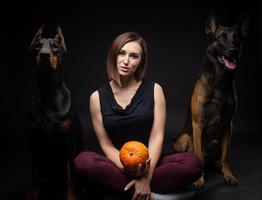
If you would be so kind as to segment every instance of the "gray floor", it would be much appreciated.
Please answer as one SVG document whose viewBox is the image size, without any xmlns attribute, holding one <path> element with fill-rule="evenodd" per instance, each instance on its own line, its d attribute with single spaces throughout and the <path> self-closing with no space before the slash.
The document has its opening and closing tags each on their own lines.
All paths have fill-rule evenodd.
<svg viewBox="0 0 262 200">
<path fill-rule="evenodd" d="M 239 185 L 235 187 L 230 186 L 225 183 L 222 175 L 215 171 L 211 170 L 206 171 L 206 186 L 201 191 L 197 192 L 193 198 L 195 200 L 236 200 L 234 199 L 243 200 L 257 200 L 261 199 L 262 193 L 261 187 L 262 183 L 262 161 L 261 156 L 262 150 L 261 137 L 249 137 L 245 136 L 245 138 L 234 138 L 231 146 L 230 157 L 232 169 L 239 182 Z M 1 157 L 0 174 L 0 200 L 23 200 L 29 185 L 30 158 L 29 158 L 24 141 L 16 141 L 17 145 L 7 148 Z"/>
<path fill-rule="evenodd" d="M 232 142 L 231 155 L 231 164 L 233 172 L 236 176 L 239 182 L 239 185 L 235 187 L 230 186 L 225 183 L 222 176 L 216 172 L 212 171 L 207 172 L 206 183 L 207 181 L 205 188 L 196 195 L 194 199 L 197 200 L 229 200 L 233 199 L 244 200 L 257 200 L 261 199 L 262 193 L 261 187 L 262 183 L 262 159 L 261 155 L 262 151 L 262 147 L 261 138 L 254 138 L 251 133 L 250 136 L 251 137 L 241 138 Z"/>
</svg>

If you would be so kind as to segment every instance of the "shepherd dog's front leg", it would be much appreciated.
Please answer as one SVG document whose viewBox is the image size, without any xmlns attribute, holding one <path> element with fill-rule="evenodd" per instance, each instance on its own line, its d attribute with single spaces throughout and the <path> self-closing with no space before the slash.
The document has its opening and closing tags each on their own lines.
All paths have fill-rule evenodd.
<svg viewBox="0 0 262 200">
<path fill-rule="evenodd" d="M 195 85 L 194 91 L 191 100 L 192 121 L 193 139 L 194 152 L 204 163 L 204 160 L 202 150 L 202 139 L 204 123 L 203 114 L 204 104 L 206 101 L 206 94 L 205 89 L 201 83 L 202 82 L 198 80 Z M 203 187 L 204 185 L 204 179 L 203 174 L 197 181 L 193 183 L 194 187 L 198 188 L 199 189 Z"/>
<path fill-rule="evenodd" d="M 231 123 L 230 127 L 226 131 L 222 138 L 221 147 L 222 151 L 221 162 L 221 169 L 225 180 L 228 184 L 233 185 L 237 185 L 238 183 L 237 179 L 234 176 L 231 171 L 229 164 L 229 159 L 228 155 L 230 143 L 232 132 L 233 127 L 232 122 Z"/>
<path fill-rule="evenodd" d="M 202 130 L 203 130 L 202 126 L 199 122 L 195 122 L 194 119 L 192 123 L 193 131 L 193 139 L 194 149 L 194 153 L 199 156 L 199 158 L 203 161 L 202 149 L 201 146 Z M 203 174 L 198 180 L 193 183 L 194 187 L 198 189 L 204 187 L 204 179 Z"/>
</svg>

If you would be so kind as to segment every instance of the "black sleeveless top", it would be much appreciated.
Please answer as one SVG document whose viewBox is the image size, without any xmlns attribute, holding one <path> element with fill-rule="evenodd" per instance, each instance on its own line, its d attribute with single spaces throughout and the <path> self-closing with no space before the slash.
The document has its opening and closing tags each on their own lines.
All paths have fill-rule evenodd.
<svg viewBox="0 0 262 200">
<path fill-rule="evenodd" d="M 118 104 L 114 96 L 110 83 L 109 83 L 98 89 L 99 94 L 102 117 L 104 126 L 111 140 L 117 149 L 120 149 L 125 142 L 133 140 L 139 141 L 143 143 L 147 146 L 149 138 L 153 123 L 154 115 L 154 83 L 147 81 L 142 81 L 142 82 L 133 97 L 129 105 L 124 109 Z"/>
</svg>

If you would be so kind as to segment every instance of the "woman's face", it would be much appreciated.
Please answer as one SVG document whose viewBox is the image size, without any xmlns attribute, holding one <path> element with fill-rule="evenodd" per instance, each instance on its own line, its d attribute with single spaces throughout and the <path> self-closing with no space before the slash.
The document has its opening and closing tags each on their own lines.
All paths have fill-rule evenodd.
<svg viewBox="0 0 262 200">
<path fill-rule="evenodd" d="M 117 57 L 117 69 L 120 76 L 130 76 L 134 75 L 135 72 L 141 61 L 142 57 L 142 49 L 139 43 L 134 41 L 133 41 L 125 44 L 120 50 Z"/>
</svg>

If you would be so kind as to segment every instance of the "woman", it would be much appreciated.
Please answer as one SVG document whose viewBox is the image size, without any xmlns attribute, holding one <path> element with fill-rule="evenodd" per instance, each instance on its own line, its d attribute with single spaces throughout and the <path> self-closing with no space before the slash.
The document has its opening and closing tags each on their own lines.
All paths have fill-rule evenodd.
<svg viewBox="0 0 262 200">
<path fill-rule="evenodd" d="M 75 162 L 75 167 L 78 173 L 87 180 L 88 187 L 92 189 L 96 188 L 115 193 L 132 195 L 132 199 L 151 199 L 151 191 L 157 193 L 169 193 L 186 186 L 190 184 L 200 176 L 202 172 L 202 164 L 198 157 L 190 153 L 181 153 L 170 155 L 165 157 L 161 157 L 164 136 L 164 132 L 166 116 L 166 107 L 165 99 L 162 88 L 159 84 L 148 81 L 144 79 L 147 65 L 147 48 L 145 40 L 137 34 L 132 32 L 128 32 L 118 36 L 113 43 L 108 55 L 107 62 L 107 70 L 110 82 L 90 95 L 90 110 L 93 127 L 104 154 L 103 156 L 93 152 L 83 152 L 76 157 Z M 147 162 L 147 166 L 143 171 L 139 168 L 135 174 L 126 174 L 120 161 L 119 156 L 119 150 L 126 141 L 135 140 L 142 142 L 148 147 L 150 158 Z"/>
</svg>

